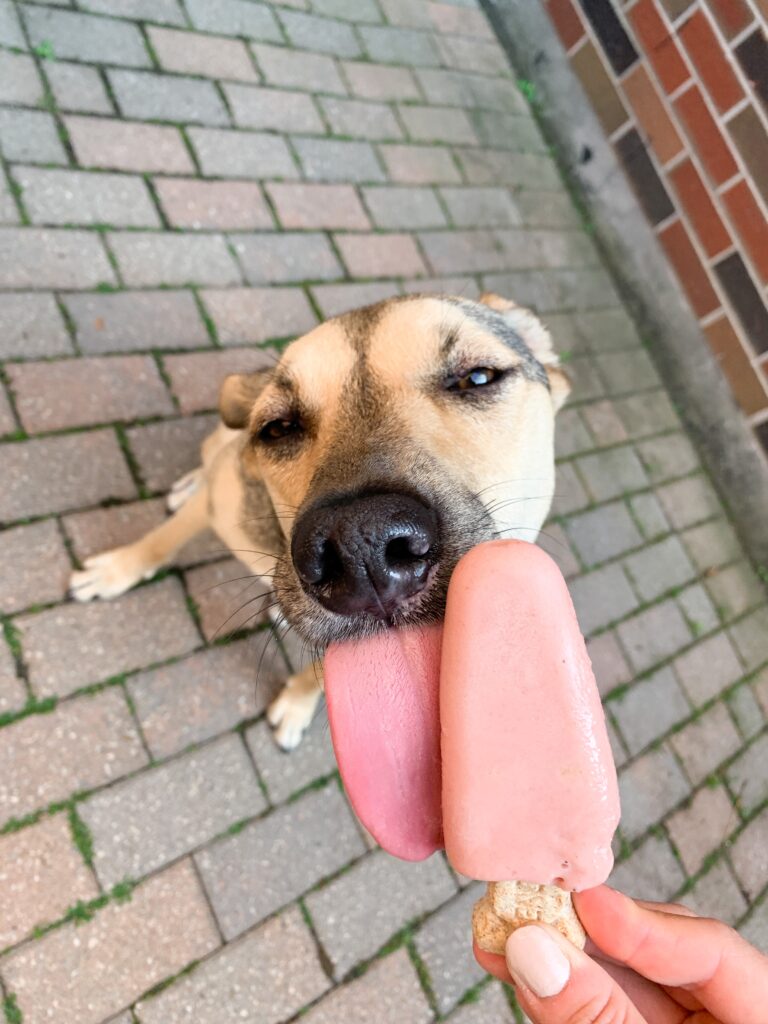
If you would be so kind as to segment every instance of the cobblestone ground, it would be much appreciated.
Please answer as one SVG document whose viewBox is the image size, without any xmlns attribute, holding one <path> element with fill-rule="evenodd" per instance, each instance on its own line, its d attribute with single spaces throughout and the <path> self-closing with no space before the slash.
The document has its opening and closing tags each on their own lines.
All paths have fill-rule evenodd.
<svg viewBox="0 0 768 1024">
<path fill-rule="evenodd" d="M 261 365 L 266 345 L 303 331 L 323 316 L 394 293 L 425 288 L 475 294 L 484 286 L 533 305 L 550 323 L 577 387 L 560 419 L 558 504 L 543 541 L 568 574 L 606 702 L 621 779 L 624 812 L 614 882 L 634 894 L 671 897 L 738 924 L 752 940 L 768 946 L 768 669 L 768 605 L 643 345 L 582 227 L 502 52 L 474 0 L 295 0 L 272 6 L 244 0 L 54 0 L 49 4 L 0 2 L 0 356 L 0 480 L 0 607 L 6 632 L 0 646 L 0 974 L 8 1022 L 184 1024 L 330 1022 L 489 1024 L 516 1019 L 501 987 L 485 983 L 468 950 L 468 911 L 475 894 L 439 857 L 407 866 L 372 848 L 344 802 L 322 718 L 295 756 L 276 751 L 263 718 L 264 703 L 299 652 L 229 614 L 242 602 L 242 569 L 210 538 L 193 546 L 173 571 L 114 602 L 81 607 L 65 600 L 68 573 L 84 556 L 136 536 L 163 517 L 162 495 L 172 480 L 196 464 L 196 447 L 214 421 L 217 382 L 224 372 Z"/>
</svg>

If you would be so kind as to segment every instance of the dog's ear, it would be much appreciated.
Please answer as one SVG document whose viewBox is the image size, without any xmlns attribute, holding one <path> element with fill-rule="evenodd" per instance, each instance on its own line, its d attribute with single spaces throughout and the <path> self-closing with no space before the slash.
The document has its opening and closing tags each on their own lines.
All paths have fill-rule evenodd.
<svg viewBox="0 0 768 1024">
<path fill-rule="evenodd" d="M 226 426 L 235 429 L 241 429 L 246 426 L 252 407 L 258 396 L 269 381 L 272 371 L 267 369 L 248 374 L 233 374 L 226 376 L 219 391 L 219 409 L 221 417 Z"/>
<path fill-rule="evenodd" d="M 562 407 L 571 390 L 570 380 L 560 367 L 559 357 L 553 346 L 551 335 L 539 318 L 529 310 L 494 293 L 486 292 L 481 295 L 479 301 L 502 314 L 504 318 L 523 340 L 537 360 L 544 366 L 549 380 L 553 404 L 556 412 Z"/>
</svg>

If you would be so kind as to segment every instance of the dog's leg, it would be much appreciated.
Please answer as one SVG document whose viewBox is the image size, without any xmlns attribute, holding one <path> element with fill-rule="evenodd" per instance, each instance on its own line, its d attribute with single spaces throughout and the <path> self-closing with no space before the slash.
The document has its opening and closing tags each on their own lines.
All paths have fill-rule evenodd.
<svg viewBox="0 0 768 1024">
<path fill-rule="evenodd" d="M 195 493 L 204 485 L 204 470 L 202 466 L 182 476 L 174 482 L 166 497 L 166 508 L 173 513 L 179 510 L 189 499 Z"/>
<path fill-rule="evenodd" d="M 86 601 L 96 598 L 110 598 L 118 596 L 143 579 L 149 578 L 162 566 L 167 563 L 180 548 L 208 525 L 208 489 L 204 486 L 194 493 L 173 516 L 134 543 L 85 559 L 83 571 L 74 572 L 71 577 L 70 591 L 75 600 Z"/>
<path fill-rule="evenodd" d="M 313 718 L 322 693 L 322 666 L 319 661 L 309 665 L 299 673 L 290 677 L 279 695 L 270 705 L 267 711 L 267 719 L 274 729 L 276 742 L 285 751 L 293 750 L 300 743 L 303 733 L 310 724 Z"/>
</svg>

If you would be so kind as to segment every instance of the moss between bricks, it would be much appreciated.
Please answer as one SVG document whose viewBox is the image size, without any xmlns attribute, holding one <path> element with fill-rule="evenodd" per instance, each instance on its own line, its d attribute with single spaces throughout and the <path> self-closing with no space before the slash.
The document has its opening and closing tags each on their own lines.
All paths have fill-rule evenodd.
<svg viewBox="0 0 768 1024">
<path fill-rule="evenodd" d="M 3 1007 L 5 1018 L 7 1024 L 23 1024 L 23 1016 L 14 995 L 8 995 L 3 1002 Z"/>
</svg>

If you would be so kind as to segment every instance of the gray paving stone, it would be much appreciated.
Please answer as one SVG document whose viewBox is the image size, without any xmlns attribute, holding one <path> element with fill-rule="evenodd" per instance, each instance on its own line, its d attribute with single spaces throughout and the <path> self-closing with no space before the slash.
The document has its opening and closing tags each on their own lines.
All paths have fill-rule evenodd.
<svg viewBox="0 0 768 1024">
<path fill-rule="evenodd" d="M 391 108 L 387 104 L 331 97 L 320 98 L 319 102 L 332 134 L 357 139 L 380 140 L 403 139 L 403 132 Z"/>
<path fill-rule="evenodd" d="M 676 605 L 669 600 L 660 604 L 654 605 L 618 626 L 618 634 L 632 664 L 636 671 L 641 672 L 672 655 L 691 640 L 691 632 Z"/>
<path fill-rule="evenodd" d="M 708 575 L 706 582 L 707 588 L 722 618 L 729 620 L 765 601 L 766 597 L 765 586 L 747 561 L 742 561 Z"/>
<path fill-rule="evenodd" d="M 691 443 L 684 434 L 669 434 L 642 442 L 636 447 L 654 485 L 676 477 L 684 476 L 700 468 L 699 459 Z"/>
<path fill-rule="evenodd" d="M 764 734 L 742 752 L 725 772 L 728 784 L 741 810 L 746 813 L 753 811 L 768 798 L 768 780 L 765 775 L 765 766 L 768 761 L 768 735 Z M 738 744 L 733 744 L 732 754 L 738 748 Z"/>
<path fill-rule="evenodd" d="M 768 955 L 768 901 L 764 898 L 748 919 L 739 929 L 740 934 L 749 942 L 756 946 L 759 950 Z"/>
<path fill-rule="evenodd" d="M 702 640 L 675 661 L 674 666 L 683 686 L 694 705 L 699 706 L 705 704 L 739 679 L 744 672 L 728 636 L 724 633 L 720 633 Z"/>
<path fill-rule="evenodd" d="M 231 242 L 241 264 L 248 284 L 273 284 L 310 279 L 321 280 L 342 277 L 343 271 L 326 237 L 320 234 L 300 233 L 284 233 L 277 235 L 239 235 L 231 237 Z"/>
<path fill-rule="evenodd" d="M 503 150 L 461 148 L 455 151 L 464 172 L 465 179 L 468 184 L 475 185 L 508 186 L 549 190 L 562 187 L 556 167 L 551 159 L 537 154 L 523 153 L 513 153 Z"/>
<path fill-rule="evenodd" d="M 151 63 L 138 28 L 124 21 L 37 6 L 25 6 L 22 13 L 33 46 L 49 43 L 57 59 L 70 59 L 91 63 L 104 63 L 137 67 L 147 67 Z"/>
<path fill-rule="evenodd" d="M 622 810 L 621 831 L 630 841 L 638 837 L 684 799 L 690 791 L 690 786 L 669 749 L 664 746 L 641 757 L 619 773 L 619 785 Z"/>
<path fill-rule="evenodd" d="M 572 384 L 572 394 L 574 402 L 598 398 L 604 394 L 604 387 L 598 373 L 596 362 L 592 358 L 580 356 L 568 362 L 567 372 Z"/>
<path fill-rule="evenodd" d="M 581 510 L 592 504 L 576 471 L 573 463 L 562 463 L 557 466 L 556 473 L 556 487 L 551 512 L 554 516 L 565 516 Z"/>
<path fill-rule="evenodd" d="M 129 498 L 137 495 L 123 456 L 112 431 L 104 430 L 65 436 L 44 438 L 0 447 L 0 476 L 5 482 L 0 497 L 0 521 L 11 522 L 17 519 L 63 511 L 111 498 Z M 77 474 L 72 472 L 72 466 L 77 466 Z"/>
<path fill-rule="evenodd" d="M 102 884 L 107 888 L 126 878 L 140 878 L 209 840 L 236 822 L 262 812 L 266 804 L 239 736 L 226 736 L 198 750 L 143 773 L 99 793 L 79 806 L 79 812 L 92 833 L 94 845 L 94 867 Z"/>
<path fill-rule="evenodd" d="M 615 867 L 609 879 L 609 884 L 628 895 L 642 899 L 667 900 L 673 897 L 685 881 L 685 875 L 666 838 L 658 835 L 650 835 L 630 856 Z"/>
<path fill-rule="evenodd" d="M 46 75 L 59 110 L 99 114 L 113 114 L 113 106 L 98 70 L 92 67 L 60 61 L 46 63 L 45 67 Z"/>
<path fill-rule="evenodd" d="M 73 922 L 48 934 L 41 941 L 20 947 L 3 965 L 3 979 L 18 997 L 19 1007 L 27 1022 L 38 1024 L 51 1019 L 89 1024 L 99 1024 L 146 991 L 216 948 L 219 940 L 190 863 L 182 862 L 137 888 L 128 902 L 112 902 L 87 923 Z"/>
<path fill-rule="evenodd" d="M 608 631 L 588 641 L 587 649 L 597 681 L 602 697 L 617 687 L 626 683 L 631 679 L 632 673 L 614 632 Z"/>
<path fill-rule="evenodd" d="M 6 46 L 27 49 L 27 45 L 13 4 L 8 0 L 0 0 L 0 44 Z"/>
<path fill-rule="evenodd" d="M 419 956 L 425 964 L 436 999 L 438 1011 L 442 1014 L 449 1012 L 468 989 L 476 985 L 485 977 L 485 973 L 475 959 L 468 938 L 471 932 L 472 907 L 485 891 L 485 885 L 477 883 L 465 889 L 461 894 L 430 917 L 416 933 L 415 944 Z"/>
<path fill-rule="evenodd" d="M 191 128 L 188 135 L 201 166 L 203 174 L 207 176 L 252 179 L 270 178 L 289 179 L 298 177 L 298 172 L 284 139 L 273 135 L 222 129 Z"/>
<path fill-rule="evenodd" d="M 361 55 L 361 47 L 352 28 L 340 21 L 302 12 L 281 10 L 279 17 L 291 45 L 299 49 L 315 51 L 340 57 L 353 58 Z"/>
<path fill-rule="evenodd" d="M 306 178 L 313 181 L 375 182 L 384 180 L 384 175 L 372 147 L 366 142 L 359 142 L 306 138 L 294 138 L 292 141 Z"/>
<path fill-rule="evenodd" d="M 181 286 L 193 283 L 216 286 L 241 284 L 240 274 L 223 237 L 219 235 L 193 235 L 189 234 L 134 232 L 120 234 L 112 232 L 108 237 L 109 245 L 117 260 L 123 280 L 131 287 L 145 287 L 161 285 Z"/>
<path fill-rule="evenodd" d="M 435 855 L 428 860 L 415 864 L 399 861 L 382 852 L 376 851 L 326 887 L 307 897 L 306 903 L 318 936 L 330 959 L 336 979 L 343 977 L 351 967 L 375 954 L 389 937 L 410 921 L 437 907 L 456 893 L 456 886 L 441 856 Z M 370 894 L 364 902 L 359 897 L 364 890 Z"/>
<path fill-rule="evenodd" d="M 4 52 L 0 54 L 0 102 L 9 104 L 33 107 L 39 105 L 43 97 L 43 88 L 41 80 L 33 59 L 26 55 Z"/>
<path fill-rule="evenodd" d="M 53 295 L 42 293 L 18 293 L 0 294 L 0 358 L 38 358 L 42 356 L 69 354 L 73 351 L 71 342 Z"/>
<path fill-rule="evenodd" d="M 580 221 L 569 196 L 565 192 L 523 190 L 516 195 L 515 200 L 526 226 L 541 227 L 576 228 L 580 226 Z"/>
<path fill-rule="evenodd" d="M 323 710 L 317 716 L 302 740 L 300 749 L 294 753 L 286 754 L 276 745 L 272 731 L 264 719 L 249 728 L 245 735 L 247 743 L 258 769 L 259 775 L 267 790 L 271 802 L 277 804 L 319 779 L 336 771 L 337 767 L 330 736 L 330 731 L 326 714 Z"/>
<path fill-rule="evenodd" d="M 740 543 L 731 525 L 725 519 L 719 519 L 689 529 L 681 536 L 693 561 L 701 572 L 738 558 L 742 553 Z"/>
<path fill-rule="evenodd" d="M 186 0 L 186 8 L 196 28 L 206 31 L 236 36 L 243 36 L 250 39 L 281 42 L 282 38 L 279 27 L 273 13 L 267 5 L 246 0 Z"/>
<path fill-rule="evenodd" d="M 390 24 L 402 27 L 432 29 L 432 24 L 426 2 L 413 3 L 408 0 L 380 0 L 380 5 L 384 12 L 386 19 Z"/>
<path fill-rule="evenodd" d="M 321 14 L 332 17 L 357 23 L 362 22 L 379 23 L 383 19 L 376 0 L 312 0 L 312 9 Z"/>
<path fill-rule="evenodd" d="M 6 224 L 15 225 L 19 224 L 21 219 L 9 186 L 4 176 L 0 176 L 0 224 Z"/>
<path fill-rule="evenodd" d="M 464 231 L 452 231 L 422 232 L 419 236 L 419 240 L 433 271 L 439 274 L 471 273 L 505 268 L 508 258 L 498 233 L 490 230 L 468 230 Z"/>
<path fill-rule="evenodd" d="M 244 289 L 204 290 L 201 296 L 214 322 L 221 345 L 232 345 L 261 342 L 274 339 L 301 335 L 315 326 L 316 318 L 303 291 L 291 288 L 275 289 Z"/>
<path fill-rule="evenodd" d="M 6 643 L 2 642 L 0 646 L 0 714 L 8 712 L 21 710 L 27 702 L 27 691 L 22 681 L 17 675 L 15 661 Z"/>
<path fill-rule="evenodd" d="M 740 686 L 727 697 L 727 703 L 741 733 L 747 739 L 754 738 L 763 727 L 765 723 L 765 718 L 752 689 L 747 683 Z"/>
<path fill-rule="evenodd" d="M 165 758 L 182 750 L 191 744 L 203 742 L 262 712 L 268 699 L 287 674 L 287 667 L 278 649 L 272 644 L 272 656 L 262 658 L 270 633 L 262 633 L 253 638 L 198 652 L 181 661 L 131 677 L 127 683 L 143 734 L 154 757 Z M 279 750 L 270 735 L 269 740 L 272 749 Z M 290 759 L 281 754 L 284 763 Z"/>
<path fill-rule="evenodd" d="M 331 57 L 287 48 L 261 45 L 254 45 L 252 49 L 267 84 L 288 88 L 305 89 L 307 82 L 311 82 L 313 90 L 319 92 L 346 95 L 347 90 L 339 74 L 336 63 Z"/>
<path fill-rule="evenodd" d="M 742 742 L 737 730 L 724 704 L 718 702 L 678 733 L 671 737 L 670 742 L 682 763 L 687 774 L 694 785 L 698 785 L 724 761 L 736 753 Z"/>
<path fill-rule="evenodd" d="M 676 600 L 695 636 L 698 636 L 711 631 L 719 627 L 721 621 L 716 609 L 704 587 L 700 583 L 696 583 L 677 593 Z"/>
<path fill-rule="evenodd" d="M 32 222 L 38 224 L 54 226 L 74 224 L 92 226 L 109 224 L 124 227 L 160 227 L 160 221 L 145 183 L 139 178 L 113 174 L 25 167 L 15 167 L 13 176 L 21 191 L 21 200 Z"/>
<path fill-rule="evenodd" d="M 83 9 L 97 13 L 109 14 L 130 19 L 151 21 L 163 24 L 186 26 L 186 22 L 178 0 L 80 0 L 80 5 Z"/>
<path fill-rule="evenodd" d="M 669 531 L 669 524 L 658 500 L 653 493 L 634 495 L 629 501 L 629 506 L 644 535 L 648 539 L 653 539 Z M 690 546 L 688 548 L 690 554 Z"/>
<path fill-rule="evenodd" d="M 679 426 L 680 421 L 667 393 L 663 389 L 643 394 L 617 399 L 615 405 L 626 428 L 631 437 L 635 438 L 657 433 L 659 430 L 668 429 Z"/>
<path fill-rule="evenodd" d="M 10 108 L 0 109 L 0 151 L 7 161 L 53 164 L 66 164 L 68 160 L 58 135 L 53 117 L 48 113 L 42 111 Z"/>
<path fill-rule="evenodd" d="M 578 575 L 581 571 L 581 565 L 562 527 L 555 523 L 545 524 L 545 528 L 537 539 L 537 543 L 549 554 L 559 567 L 566 579 Z"/>
<path fill-rule="evenodd" d="M 631 578 L 641 598 L 645 601 L 653 601 L 667 591 L 676 588 L 691 579 L 695 571 L 682 545 L 677 537 L 669 537 L 627 558 L 625 564 Z"/>
<path fill-rule="evenodd" d="M 230 940 L 364 853 L 365 849 L 350 812 L 335 781 L 322 788 L 311 792 L 199 853 L 196 859 L 207 892 L 224 935 Z"/>
<path fill-rule="evenodd" d="M 739 880 L 748 897 L 753 901 L 762 891 L 768 882 L 768 860 L 765 856 L 765 852 L 768 847 L 768 812 L 764 811 L 753 819 L 730 847 L 730 859 Z"/>
<path fill-rule="evenodd" d="M 580 410 L 566 408 L 557 416 L 555 434 L 555 448 L 556 458 L 562 459 L 574 454 L 590 450 L 594 447 L 594 442 L 586 428 Z"/>
<path fill-rule="evenodd" d="M 478 140 L 471 121 L 465 112 L 458 108 L 408 105 L 400 107 L 400 115 L 409 137 L 418 142 L 440 142 L 454 144 L 476 144 Z"/>
<path fill-rule="evenodd" d="M 459 1007 L 449 1018 L 451 1024 L 499 1024 L 513 1024 L 515 1019 L 510 1005 L 507 1000 L 500 984 L 493 983 L 484 987 L 475 999 Z"/>
<path fill-rule="evenodd" d="M 0 228 L 0 286 L 7 289 L 42 288 L 92 288 L 102 283 L 115 284 L 115 277 L 100 240 L 92 234 L 83 231 L 29 228 L 24 229 Z"/>
<path fill-rule="evenodd" d="M 277 1024 L 292 1017 L 307 1004 L 317 999 L 330 985 L 322 969 L 314 941 L 298 909 L 294 908 L 271 920 L 236 943 L 229 944 L 185 977 L 155 996 L 139 1002 L 137 1011 L 143 1024 L 203 1024 L 222 1019 L 222 1012 L 242 1024 Z M 286 970 L 286 964 L 301 965 L 299 970 Z"/>
<path fill-rule="evenodd" d="M 465 72 L 445 70 L 418 69 L 416 74 L 429 103 L 456 105 L 470 108 L 475 107 L 504 112 L 528 115 L 527 105 L 515 83 L 499 78 Z"/>
<path fill-rule="evenodd" d="M 306 1015 L 307 1024 L 398 1024 L 425 1024 L 432 1019 L 432 1014 L 406 950 L 402 949 L 376 963 L 362 977 L 336 989 L 327 996 Z"/>
<path fill-rule="evenodd" d="M 585 456 L 578 461 L 579 470 L 585 480 L 587 486 L 595 500 L 602 501 L 619 496 L 629 491 L 640 489 L 648 485 L 648 481 L 645 472 L 634 451 L 629 447 L 624 447 Z"/>
<path fill-rule="evenodd" d="M 51 803 L 69 799 L 73 794 L 107 784 L 145 765 L 147 757 L 122 692 L 116 688 L 92 695 L 87 695 L 61 705 L 51 713 L 31 715 L 3 728 L 3 742 L 0 748 L 0 819 L 4 822 L 11 818 L 20 818 Z"/>
<path fill-rule="evenodd" d="M 0 533 L 0 562 L 3 566 L 3 574 L 0 580 L 0 611 L 9 614 L 32 605 L 48 603 L 62 599 L 66 593 L 71 564 L 55 521 L 49 520 L 6 530 Z"/>
<path fill-rule="evenodd" d="M 348 283 L 314 286 L 311 291 L 324 317 L 329 318 L 350 310 L 375 303 L 400 293 L 401 289 L 396 282 L 373 282 L 364 284 L 356 283 Z"/>
<path fill-rule="evenodd" d="M 138 463 L 142 479 L 150 491 L 161 492 L 168 490 L 174 481 L 200 464 L 200 446 L 205 437 L 210 434 L 219 422 L 219 417 L 211 415 L 167 421 L 131 428 L 126 431 L 130 446 Z"/>
<path fill-rule="evenodd" d="M 768 655 L 768 646 L 765 641 L 768 636 L 768 610 L 764 607 L 755 611 L 731 627 L 730 634 L 738 652 L 748 671 L 758 668 L 765 662 Z"/>
<path fill-rule="evenodd" d="M 441 188 L 441 195 L 448 208 L 452 223 L 458 227 L 500 227 L 506 225 L 521 225 L 521 218 L 519 212 L 508 191 L 500 188 Z"/>
<path fill-rule="evenodd" d="M 634 755 L 659 738 L 691 714 L 691 709 L 671 669 L 667 667 L 659 671 L 647 679 L 635 683 L 626 694 L 610 702 L 610 708 L 618 723 L 630 754 Z"/>
<path fill-rule="evenodd" d="M 198 635 L 188 614 L 183 593 L 176 579 L 167 579 L 158 583 L 127 594 L 113 602 L 80 605 L 70 604 L 21 617 L 16 620 L 32 687 L 39 696 L 63 696 L 91 683 L 100 682 L 123 672 L 188 653 L 199 643 Z"/>
<path fill-rule="evenodd" d="M 433 190 L 428 188 L 416 188 L 382 186 L 363 189 L 364 199 L 377 227 L 381 228 L 414 230 L 420 228 L 443 226 L 447 223 L 445 216 Z"/>
<path fill-rule="evenodd" d="M 628 436 L 626 430 L 617 413 L 614 404 L 608 401 L 591 403 L 583 408 L 583 415 L 597 444 L 601 446 L 616 444 L 627 440 Z"/>
<path fill-rule="evenodd" d="M 480 145 L 502 148 L 518 152 L 547 153 L 546 145 L 536 124 L 531 117 L 486 110 L 472 110 L 469 116 Z M 571 218 L 562 223 L 551 225 L 536 225 L 564 227 L 578 226 L 578 222 Z"/>
<path fill-rule="evenodd" d="M 594 509 L 572 518 L 566 523 L 566 531 L 585 564 L 594 565 L 620 554 L 641 544 L 642 539 L 636 526 L 624 504 L 618 502 Z M 628 559 L 628 564 L 632 563 L 632 559 Z"/>
<path fill-rule="evenodd" d="M 711 516 L 722 513 L 721 505 L 710 483 L 704 477 L 694 476 L 664 486 L 656 492 L 672 525 L 676 530 L 683 529 Z"/>
<path fill-rule="evenodd" d="M 223 87 L 235 121 L 238 126 L 255 129 L 312 134 L 324 134 L 325 130 L 313 98 L 306 93 L 286 90 L 225 83 Z"/>
<path fill-rule="evenodd" d="M 108 72 L 109 80 L 121 111 L 125 116 L 142 119 L 209 125 L 216 126 L 229 124 L 229 116 L 212 83 L 189 77 L 162 75 L 157 73 L 118 70 Z"/>
<path fill-rule="evenodd" d="M 667 820 L 667 829 L 687 872 L 692 875 L 698 872 L 711 852 L 724 844 L 728 837 L 739 825 L 739 815 L 730 800 L 724 786 L 719 785 L 712 788 L 706 785 L 696 794 L 690 804 L 674 814 Z"/>
<path fill-rule="evenodd" d="M 617 565 L 611 565 L 579 578 L 571 583 L 570 590 L 581 628 L 586 635 L 590 634 L 614 621 L 623 617 L 637 606 L 637 601 L 621 568 Z"/>
<path fill-rule="evenodd" d="M 360 26 L 359 32 L 368 55 L 371 59 L 385 63 L 401 64 L 410 67 L 435 67 L 441 62 L 433 39 L 428 34 L 397 27 Z"/>
<path fill-rule="evenodd" d="M 85 353 L 126 352 L 163 348 L 172 349 L 201 347 L 210 342 L 192 293 L 183 291 L 132 291 L 112 294 L 95 293 L 63 296 L 63 301 L 75 325 L 79 346 Z"/>
<path fill-rule="evenodd" d="M 722 860 L 716 864 L 702 877 L 698 880 L 692 890 L 683 897 L 682 902 L 701 916 L 714 918 L 732 925 L 744 915 L 748 906 L 726 862 Z"/>
</svg>

